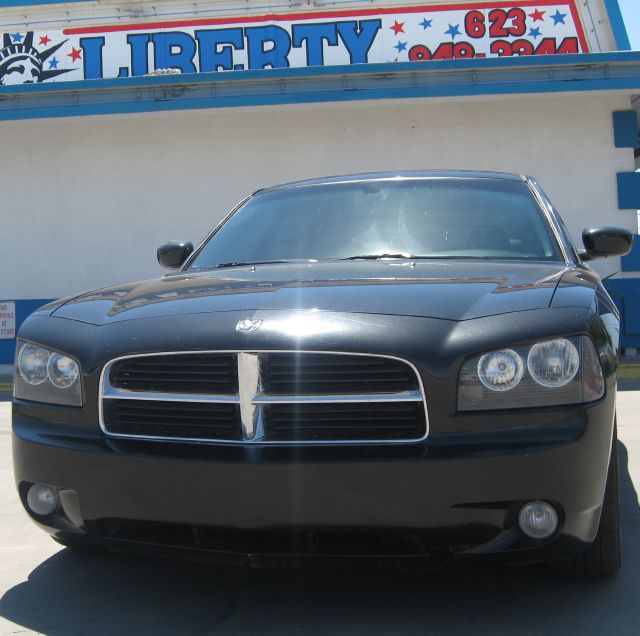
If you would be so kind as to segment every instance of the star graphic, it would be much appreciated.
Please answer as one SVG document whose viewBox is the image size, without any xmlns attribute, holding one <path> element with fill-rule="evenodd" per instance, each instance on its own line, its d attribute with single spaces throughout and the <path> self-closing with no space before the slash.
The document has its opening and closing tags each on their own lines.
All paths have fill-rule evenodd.
<svg viewBox="0 0 640 636">
<path fill-rule="evenodd" d="M 456 35 L 461 35 L 459 28 L 460 24 L 454 25 L 449 24 L 449 29 L 444 33 L 449 35 L 453 38 L 451 39 L 455 39 Z"/>
<path fill-rule="evenodd" d="M 393 26 L 388 27 L 394 31 L 394 35 L 398 35 L 398 33 L 404 33 L 404 22 L 398 22 L 396 19 Z"/>
<path fill-rule="evenodd" d="M 72 46 L 72 52 L 66 55 L 70 57 L 71 57 L 72 61 L 75 62 L 80 59 L 82 59 L 82 50 L 80 49 L 76 49 Z"/>
<path fill-rule="evenodd" d="M 24 35 L 23 35 L 19 33 L 14 33 L 10 35 L 14 43 L 17 42 L 19 43 L 23 41 Z"/>
<path fill-rule="evenodd" d="M 543 21 L 544 21 L 544 15 L 547 11 L 541 11 L 537 9 L 532 13 L 528 14 L 533 20 L 534 22 Z"/>
<path fill-rule="evenodd" d="M 58 67 L 59 62 L 54 56 L 49 62 L 49 68 L 52 69 L 57 69 Z"/>
<path fill-rule="evenodd" d="M 555 14 L 551 16 L 550 16 L 554 21 L 554 26 L 560 24 L 560 23 L 564 25 L 565 24 L 564 19 L 565 19 L 567 14 L 562 14 L 558 9 Z"/>
<path fill-rule="evenodd" d="M 404 51 L 408 48 L 407 47 L 408 42 L 404 42 L 398 41 L 398 43 L 393 47 L 395 48 L 400 52 Z"/>
<path fill-rule="evenodd" d="M 52 40 L 47 36 L 49 35 L 45 35 L 41 37 L 40 38 L 39 44 L 43 46 L 46 46 Z"/>
<path fill-rule="evenodd" d="M 421 23 L 419 23 L 423 28 L 425 30 L 430 27 L 432 26 L 432 19 L 427 19 L 425 17 Z"/>
<path fill-rule="evenodd" d="M 531 28 L 529 35 L 535 39 L 541 36 L 541 33 L 540 28 Z"/>
</svg>

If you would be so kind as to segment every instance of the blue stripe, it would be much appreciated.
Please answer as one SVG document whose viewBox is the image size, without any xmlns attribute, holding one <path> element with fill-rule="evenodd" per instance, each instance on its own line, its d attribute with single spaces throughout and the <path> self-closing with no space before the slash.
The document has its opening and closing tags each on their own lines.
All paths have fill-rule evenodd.
<svg viewBox="0 0 640 636">
<path fill-rule="evenodd" d="M 89 2 L 94 0 L 23 0 L 16 1 L 6 0 L 0 0 L 0 8 L 5 7 L 9 8 L 14 7 L 26 6 L 49 5 L 57 4 L 70 3 Z"/>
<path fill-rule="evenodd" d="M 522 69 L 521 75 L 513 80 L 528 81 L 527 69 L 534 67 L 544 68 L 614 64 L 630 62 L 640 64 L 640 51 L 534 56 L 525 56 L 509 58 L 481 58 L 465 60 L 447 60 L 435 61 L 362 64 L 270 69 L 148 76 L 91 80 L 61 81 L 11 86 L 0 86 L 0 96 L 10 94 L 88 90 L 111 88 L 124 88 L 134 86 L 209 83 L 216 81 L 236 81 L 301 78 L 359 74 L 372 76 L 378 74 L 420 73 L 428 71 L 480 71 L 488 69 Z"/>
<path fill-rule="evenodd" d="M 0 97 L 14 97 L 0 100 L 0 120 L 17 120 L 21 119 L 232 107 L 382 99 L 552 93 L 613 90 L 635 92 L 640 91 L 640 52 L 580 55 L 546 56 L 542 59 L 518 58 L 511 60 L 482 59 L 470 61 L 420 62 L 285 69 L 110 79 L 0 87 Z"/>
<path fill-rule="evenodd" d="M 338 90 L 304 94 L 293 94 L 257 95 L 193 99 L 188 98 L 170 101 L 160 101 L 105 103 L 98 103 L 82 105 L 51 106 L 46 108 L 28 108 L 0 111 L 0 121 L 79 116 L 137 113 L 147 112 L 274 105 L 409 98 L 493 95 L 554 93 L 611 90 L 637 90 L 640 85 L 638 80 L 631 81 L 597 80 L 573 84 L 530 86 L 526 87 L 512 86 L 489 87 L 485 86 L 466 86 L 450 87 L 385 89 L 361 91 Z"/>
<path fill-rule="evenodd" d="M 636 110 L 630 110 L 626 111 L 617 111 L 613 113 L 614 144 L 616 148 L 635 148 L 639 146 L 638 131 L 638 116 Z"/>
<path fill-rule="evenodd" d="M 617 173 L 618 191 L 618 200 L 620 209 L 627 209 L 640 210 L 640 172 L 630 172 L 626 173 Z"/>
<path fill-rule="evenodd" d="M 627 272 L 633 271 L 640 272 L 640 236 L 635 235 L 634 245 L 630 253 L 622 257 L 621 261 L 622 263 L 622 271 Z"/>
<path fill-rule="evenodd" d="M 604 0 L 605 6 L 618 50 L 623 51 L 631 50 L 631 46 L 628 35 L 619 5 L 618 0 Z"/>
</svg>

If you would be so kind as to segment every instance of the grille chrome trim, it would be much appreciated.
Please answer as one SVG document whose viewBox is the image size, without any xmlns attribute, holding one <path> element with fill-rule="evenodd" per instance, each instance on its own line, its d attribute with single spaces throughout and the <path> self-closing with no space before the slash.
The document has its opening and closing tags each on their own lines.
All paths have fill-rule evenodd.
<svg viewBox="0 0 640 636">
<path fill-rule="evenodd" d="M 350 403 L 377 403 L 408 402 L 422 401 L 422 395 L 419 391 L 412 392 L 404 391 L 406 392 L 388 393 L 354 394 L 334 395 L 301 394 L 299 395 L 283 395 L 259 394 L 254 397 L 253 404 L 289 404 L 300 403 L 313 404 Z"/>
<path fill-rule="evenodd" d="M 192 351 L 158 352 L 127 355 L 112 359 L 105 364 L 100 374 L 99 391 L 99 425 L 104 435 L 113 438 L 186 443 L 237 445 L 243 446 L 256 444 L 286 446 L 299 445 L 380 445 L 417 443 L 425 440 L 429 434 L 429 419 L 423 383 L 417 368 L 408 360 L 394 356 L 364 353 L 306 350 L 197 350 Z M 265 440 L 261 405 L 305 403 L 309 404 L 390 403 L 394 402 L 423 402 L 425 418 L 425 433 L 419 438 L 400 439 L 332 440 Z M 307 394 L 303 395 L 273 395 L 263 393 L 260 378 L 260 354 L 323 354 L 337 356 L 354 356 L 393 360 L 409 367 L 417 380 L 419 390 L 383 393 L 330 395 Z M 113 433 L 107 429 L 104 419 L 104 400 L 122 399 L 175 402 L 239 404 L 241 409 L 243 440 L 209 439 Z M 220 395 L 149 392 L 140 392 L 112 387 L 109 382 L 109 373 L 113 365 L 124 360 L 159 356 L 182 355 L 188 354 L 234 354 L 238 356 L 239 390 L 237 395 Z"/>
</svg>

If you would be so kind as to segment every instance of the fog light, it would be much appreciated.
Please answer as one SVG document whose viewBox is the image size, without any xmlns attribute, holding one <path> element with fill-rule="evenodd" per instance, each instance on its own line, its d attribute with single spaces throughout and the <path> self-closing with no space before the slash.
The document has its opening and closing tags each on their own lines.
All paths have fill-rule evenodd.
<svg viewBox="0 0 640 636">
<path fill-rule="evenodd" d="M 30 510 L 35 514 L 39 516 L 47 516 L 54 512 L 58 506 L 58 496 L 56 491 L 49 486 L 40 484 L 32 484 L 27 493 L 27 504 Z"/>
<path fill-rule="evenodd" d="M 535 539 L 544 539 L 550 537 L 556 530 L 558 526 L 558 516 L 555 510 L 550 504 L 540 501 L 533 501 L 524 505 L 520 511 L 518 518 L 519 525 L 522 531 L 528 536 Z"/>
</svg>

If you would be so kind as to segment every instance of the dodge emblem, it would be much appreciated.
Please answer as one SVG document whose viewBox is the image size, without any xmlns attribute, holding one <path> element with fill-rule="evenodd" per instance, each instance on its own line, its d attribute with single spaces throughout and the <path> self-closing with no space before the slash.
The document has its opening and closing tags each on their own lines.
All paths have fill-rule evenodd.
<svg viewBox="0 0 640 636">
<path fill-rule="evenodd" d="M 263 321 L 261 319 L 253 320 L 247 319 L 243 319 L 238 322 L 236 326 L 236 331 L 247 332 L 253 332 L 258 330 L 261 326 Z"/>
</svg>

